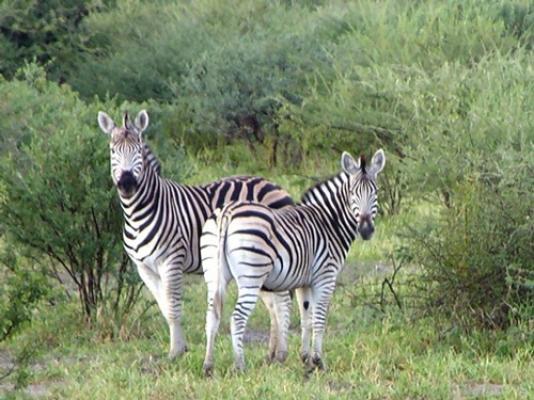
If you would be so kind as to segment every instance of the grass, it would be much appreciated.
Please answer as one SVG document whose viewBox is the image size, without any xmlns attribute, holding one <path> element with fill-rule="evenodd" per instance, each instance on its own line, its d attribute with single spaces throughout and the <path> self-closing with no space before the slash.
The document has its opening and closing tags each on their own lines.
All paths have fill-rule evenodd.
<svg viewBox="0 0 534 400">
<path fill-rule="evenodd" d="M 86 330 L 80 324 L 75 303 L 43 308 L 30 327 L 1 349 L 0 353 L 12 353 L 29 345 L 37 351 L 29 382 L 36 387 L 45 387 L 48 398 L 88 399 L 249 398 L 279 398 L 438 399 L 484 397 L 492 394 L 499 398 L 520 399 L 531 397 L 534 392 L 534 374 L 533 347 L 523 331 L 463 334 L 450 329 L 445 322 L 437 319 L 410 319 L 392 310 L 380 315 L 362 304 L 356 282 L 348 272 L 355 265 L 349 265 L 337 290 L 330 311 L 324 350 L 327 371 L 306 377 L 298 353 L 300 342 L 297 316 L 293 314 L 289 359 L 283 364 L 266 364 L 268 320 L 264 306 L 257 306 L 249 324 L 249 340 L 246 346 L 247 371 L 241 375 L 234 372 L 229 330 L 229 317 L 235 297 L 233 286 L 228 298 L 216 348 L 215 376 L 210 379 L 203 378 L 205 290 L 201 276 L 188 276 L 185 297 L 184 324 L 190 350 L 183 358 L 173 361 L 166 360 L 168 338 L 166 326 L 156 307 L 152 308 L 140 331 L 133 332 L 129 340 L 99 338 L 98 332 Z M 10 398 L 30 398 L 29 392 L 22 390 L 9 393 Z"/>
<path fill-rule="evenodd" d="M 204 352 L 205 287 L 201 276 L 187 276 L 183 323 L 190 349 L 182 359 L 167 361 L 168 334 L 166 325 L 155 305 L 141 321 L 130 322 L 117 339 L 110 340 L 100 329 L 88 330 L 81 321 L 76 302 L 42 305 L 36 312 L 32 324 L 9 342 L 0 346 L 0 376 L 3 359 L 29 348 L 34 352 L 33 364 L 25 370 L 28 387 L 9 391 L 4 381 L 0 385 L 0 397 L 20 399 L 39 397 L 66 399 L 129 399 L 264 398 L 431 399 L 496 398 L 517 399 L 534 398 L 534 343 L 528 327 L 521 327 L 505 332 L 482 332 L 464 333 L 439 318 L 417 318 L 417 314 L 403 314 L 392 305 L 382 312 L 372 305 L 384 275 L 391 273 L 388 256 L 399 243 L 399 232 L 411 221 L 434 214 L 435 207 L 421 203 L 398 216 L 378 218 L 374 240 L 367 242 L 358 241 L 353 245 L 331 306 L 324 345 L 325 372 L 307 376 L 298 355 L 300 343 L 298 314 L 294 308 L 289 341 L 291 354 L 285 364 L 268 364 L 265 360 L 267 349 L 268 316 L 262 304 L 255 309 L 248 326 L 248 340 L 245 348 L 247 372 L 235 374 L 229 331 L 229 317 L 235 301 L 235 288 L 231 286 L 216 347 L 215 376 L 210 379 L 204 378 L 201 371 Z M 302 179 L 288 175 L 275 175 L 271 175 L 295 196 L 302 190 Z M 247 173 L 230 168 L 224 173 L 205 169 L 189 183 L 207 182 L 216 174 Z"/>
</svg>

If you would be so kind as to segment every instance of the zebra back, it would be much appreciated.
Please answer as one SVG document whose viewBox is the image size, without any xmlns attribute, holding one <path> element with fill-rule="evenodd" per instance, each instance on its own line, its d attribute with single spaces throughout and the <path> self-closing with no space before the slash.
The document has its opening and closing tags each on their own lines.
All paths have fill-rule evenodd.
<svg viewBox="0 0 534 400">
<path fill-rule="evenodd" d="M 295 203 L 289 194 L 279 186 L 261 177 L 249 176 L 230 176 L 203 186 L 207 193 L 210 200 L 212 211 L 232 202 L 244 201 L 261 203 L 270 208 L 279 209 L 294 205 Z"/>
</svg>

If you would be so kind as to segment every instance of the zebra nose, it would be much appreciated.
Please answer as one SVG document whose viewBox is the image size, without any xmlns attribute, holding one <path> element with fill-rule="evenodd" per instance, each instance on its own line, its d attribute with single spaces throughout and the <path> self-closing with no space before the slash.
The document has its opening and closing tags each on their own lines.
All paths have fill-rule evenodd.
<svg viewBox="0 0 534 400">
<path fill-rule="evenodd" d="M 374 225 L 367 217 L 360 222 L 359 230 L 360 236 L 361 236 L 363 240 L 369 240 L 372 236 L 374 232 Z"/>
<path fill-rule="evenodd" d="M 127 195 L 131 195 L 136 188 L 137 186 L 137 182 L 132 172 L 130 171 L 124 171 L 121 175 L 119 181 L 118 179 L 117 185 L 118 189 L 124 194 Z"/>
</svg>

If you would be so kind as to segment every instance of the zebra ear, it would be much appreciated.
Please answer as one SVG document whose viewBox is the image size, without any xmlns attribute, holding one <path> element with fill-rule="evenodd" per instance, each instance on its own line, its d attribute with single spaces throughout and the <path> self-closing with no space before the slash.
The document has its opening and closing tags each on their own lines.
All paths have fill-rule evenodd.
<svg viewBox="0 0 534 400">
<path fill-rule="evenodd" d="M 369 174 L 370 174 L 376 177 L 383 169 L 385 165 L 386 159 L 384 151 L 380 148 L 374 155 L 371 161 L 371 165 L 369 168 Z"/>
<path fill-rule="evenodd" d="M 105 112 L 99 111 L 98 114 L 98 118 L 97 118 L 100 129 L 105 133 L 109 135 L 110 135 L 114 128 L 115 128 L 115 124 L 113 121 Z"/>
<path fill-rule="evenodd" d="M 138 130 L 139 130 L 140 134 L 148 127 L 149 123 L 149 118 L 148 114 L 146 110 L 141 110 L 137 116 L 134 123 Z"/>
<path fill-rule="evenodd" d="M 343 152 L 341 159 L 341 164 L 343 171 L 350 175 L 354 175 L 359 171 L 360 167 L 360 160 L 356 161 L 348 152 Z"/>
</svg>

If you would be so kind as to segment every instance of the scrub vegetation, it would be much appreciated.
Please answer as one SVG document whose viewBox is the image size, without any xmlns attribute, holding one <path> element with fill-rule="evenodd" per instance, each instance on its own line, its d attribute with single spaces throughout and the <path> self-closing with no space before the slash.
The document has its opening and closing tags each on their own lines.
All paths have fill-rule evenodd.
<svg viewBox="0 0 534 400">
<path fill-rule="evenodd" d="M 526 0 L 456 1 L 254 1 L 88 0 L 20 1 L 4 0 L 0 10 L 0 397 L 15 398 L 310 398 L 435 399 L 480 398 L 531 398 L 534 392 L 534 3 Z M 171 362 L 164 357 L 168 339 L 164 321 L 121 247 L 122 212 L 109 173 L 108 142 L 95 123 L 98 110 L 105 110 L 117 121 L 125 110 L 134 113 L 147 108 L 152 123 L 144 136 L 163 164 L 163 175 L 184 183 L 197 184 L 236 174 L 261 175 L 286 188 L 297 201 L 306 188 L 338 171 L 341 151 L 370 156 L 380 147 L 387 153 L 387 165 L 379 180 L 380 211 L 373 240 L 354 243 L 333 300 L 325 337 L 326 371 L 307 375 L 298 356 L 299 324 L 296 306 L 292 318 L 289 358 L 285 364 L 267 364 L 268 317 L 262 305 L 254 311 L 246 338 L 247 372 L 233 373 L 227 306 L 216 348 L 218 370 L 210 380 L 202 376 L 206 290 L 201 276 L 188 276 L 183 322 L 190 348 L 183 358 Z"/>
</svg>

